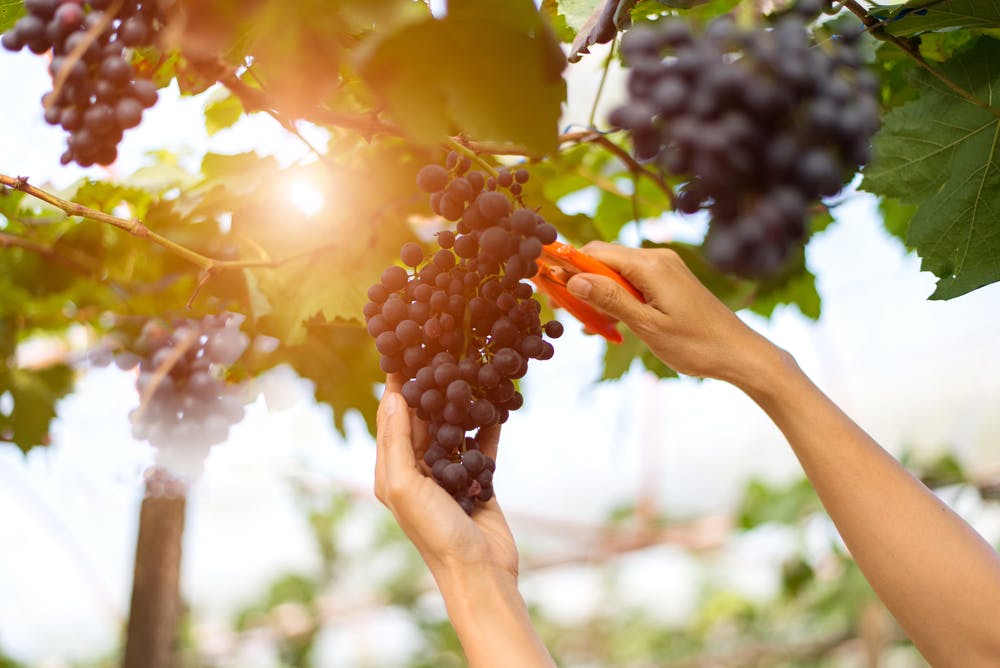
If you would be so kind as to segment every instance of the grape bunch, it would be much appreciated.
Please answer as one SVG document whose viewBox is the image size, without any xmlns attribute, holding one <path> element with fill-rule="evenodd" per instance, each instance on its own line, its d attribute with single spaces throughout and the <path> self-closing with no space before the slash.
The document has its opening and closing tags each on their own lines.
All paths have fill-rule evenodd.
<svg viewBox="0 0 1000 668">
<path fill-rule="evenodd" d="M 780 271 L 792 248 L 807 237 L 807 207 L 817 199 L 837 194 L 845 181 L 870 158 L 870 140 L 879 123 L 876 76 L 864 68 L 856 43 L 859 34 L 838 35 L 828 43 L 816 45 L 806 29 L 822 8 L 820 0 L 799 0 L 797 6 L 766 27 L 742 28 L 728 14 L 712 21 L 700 33 L 682 19 L 670 18 L 651 25 L 637 25 L 625 34 L 620 49 L 629 66 L 629 102 L 611 112 L 608 122 L 630 132 L 637 159 L 656 162 L 663 171 L 687 179 L 676 204 L 686 214 L 706 208 L 712 217 L 705 244 L 706 255 L 718 269 L 746 277 L 766 277 Z"/>
<path fill-rule="evenodd" d="M 239 328 L 241 318 L 232 314 L 207 315 L 199 320 L 186 319 L 171 325 L 159 320 L 148 320 L 133 344 L 119 349 L 113 357 L 116 364 L 123 369 L 138 368 L 137 389 L 143 401 L 129 414 L 133 438 L 147 441 L 156 448 L 160 464 L 186 474 L 197 471 L 209 447 L 226 440 L 231 425 L 243 419 L 244 411 L 240 385 L 227 382 L 221 372 L 240 358 L 248 346 L 248 338 Z M 97 349 L 91 359 L 96 363 L 109 362 L 108 347 Z"/>
<path fill-rule="evenodd" d="M 554 347 L 543 337 L 558 338 L 564 331 L 559 321 L 540 323 L 540 303 L 534 299 L 532 285 L 524 280 L 535 276 L 543 246 L 556 240 L 557 230 L 520 201 L 521 188 L 530 176 L 525 169 L 499 171 L 495 177 L 470 168 L 468 158 L 451 153 L 445 166 L 434 164 L 421 168 L 416 185 L 429 195 L 433 211 L 449 221 L 457 221 L 456 232 L 447 229 L 437 233 L 438 250 L 429 255 L 414 241 L 401 248 L 402 265 L 390 266 L 368 292 L 369 301 L 364 310 L 369 334 L 374 337 L 384 371 L 406 377 L 401 392 L 418 417 L 427 422 L 431 441 L 423 459 L 438 484 L 451 494 L 469 515 L 477 502 L 491 499 L 495 461 L 480 450 L 479 431 L 472 437 L 466 433 L 503 422 L 524 403 L 514 381 L 525 376 L 529 359 L 546 360 L 554 355 Z"/>
<path fill-rule="evenodd" d="M 109 20 L 105 13 L 112 5 L 114 0 L 25 0 L 26 15 L 0 38 L 0 44 L 9 51 L 19 51 L 24 47 L 39 55 L 51 50 L 53 55 L 49 68 L 55 89 L 43 96 L 44 118 L 49 124 L 61 126 L 69 135 L 67 149 L 60 158 L 62 165 L 74 161 L 84 167 L 112 164 L 117 157 L 117 147 L 125 130 L 138 126 L 144 110 L 153 106 L 158 98 L 157 88 L 151 80 L 138 75 L 128 60 L 128 49 L 152 45 L 165 20 L 155 0 L 125 0 L 116 15 L 100 30 L 97 25 Z M 69 55 L 77 48 L 84 49 L 77 59 Z M 99 30 L 92 42 L 88 34 L 91 29 Z M 64 77 L 61 85 L 56 84 L 58 77 Z"/>
</svg>

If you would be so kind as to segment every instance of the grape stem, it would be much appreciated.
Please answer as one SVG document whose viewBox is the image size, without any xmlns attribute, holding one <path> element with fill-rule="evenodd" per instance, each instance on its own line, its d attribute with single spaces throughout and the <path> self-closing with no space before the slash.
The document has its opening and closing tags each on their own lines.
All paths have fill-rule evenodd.
<svg viewBox="0 0 1000 668">
<path fill-rule="evenodd" d="M 79 61 L 90 46 L 96 42 L 103 31 L 110 26 L 124 4 L 124 0 L 115 0 L 98 22 L 89 28 L 83 37 L 66 56 L 62 65 L 53 77 L 53 92 L 46 100 L 45 107 L 46 111 L 50 109 L 55 105 L 67 78 L 74 65 Z"/>
<path fill-rule="evenodd" d="M 495 178 L 499 173 L 493 166 L 488 163 L 475 151 L 470 148 L 460 139 L 449 137 L 445 143 L 447 148 L 454 150 L 468 157 L 477 164 L 485 171 Z"/>
<path fill-rule="evenodd" d="M 140 420 L 148 405 L 152 396 L 153 396 L 165 377 L 176 364 L 198 340 L 200 336 L 200 331 L 193 330 L 177 345 L 171 350 L 169 356 L 154 370 L 153 375 L 141 394 L 136 416 L 136 420 Z"/>
<path fill-rule="evenodd" d="M 987 111 L 996 117 L 1000 119 L 1000 109 L 992 106 L 969 91 L 961 87 L 928 63 L 913 43 L 890 33 L 884 29 L 884 22 L 870 16 L 866 10 L 855 0 L 843 0 L 843 5 L 859 18 L 866 27 L 867 31 L 876 39 L 893 44 L 899 48 L 916 63 L 952 91 L 967 101 Z"/>
</svg>

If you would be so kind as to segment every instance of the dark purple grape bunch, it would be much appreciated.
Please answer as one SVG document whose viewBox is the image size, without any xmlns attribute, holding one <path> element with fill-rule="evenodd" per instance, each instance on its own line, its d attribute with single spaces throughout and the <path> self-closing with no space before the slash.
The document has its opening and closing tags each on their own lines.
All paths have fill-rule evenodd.
<svg viewBox="0 0 1000 668">
<path fill-rule="evenodd" d="M 192 458 L 199 464 L 210 446 L 226 441 L 231 425 L 242 420 L 244 413 L 243 390 L 241 385 L 229 382 L 224 377 L 224 371 L 239 360 L 248 346 L 248 338 L 240 329 L 241 317 L 231 314 L 219 314 L 169 323 L 156 319 L 148 320 L 134 341 L 101 346 L 91 353 L 91 361 L 99 366 L 112 360 L 122 369 L 139 368 L 136 386 L 142 403 L 129 414 L 133 438 L 145 440 L 158 449 L 158 457 L 169 462 L 184 462 Z M 193 467 L 183 466 L 185 472 Z"/>
<path fill-rule="evenodd" d="M 381 369 L 405 377 L 401 393 L 419 418 L 427 422 L 431 441 L 423 459 L 438 484 L 452 495 L 467 513 L 493 496 L 492 478 L 496 463 L 480 449 L 481 429 L 505 422 L 524 402 L 514 382 L 526 375 L 529 359 L 551 359 L 555 349 L 545 338 L 558 338 L 564 330 L 558 321 L 540 323 L 541 304 L 533 298 L 533 287 L 526 281 L 535 275 L 543 245 L 556 241 L 556 229 L 520 202 L 521 186 L 529 180 L 527 170 L 500 170 L 495 177 L 470 168 L 469 160 L 452 152 L 445 165 L 427 165 L 418 172 L 417 186 L 430 195 L 432 209 L 447 220 L 457 221 L 456 233 L 446 229 L 437 234 L 438 251 L 428 254 L 414 241 L 401 247 L 402 265 L 389 266 L 368 292 L 370 301 L 364 308 L 368 331 L 381 355 Z"/>
<path fill-rule="evenodd" d="M 819 199 L 837 194 L 858 168 L 870 159 L 870 139 L 879 125 L 878 80 L 864 65 L 856 44 L 858 34 L 842 35 L 817 46 L 806 29 L 824 6 L 819 0 L 800 0 L 796 7 L 766 26 L 744 29 L 729 15 L 719 17 L 698 32 L 684 19 L 669 18 L 650 25 L 637 25 L 625 34 L 620 47 L 629 67 L 628 103 L 610 113 L 610 124 L 630 131 L 637 159 L 655 162 L 662 170 L 686 180 L 676 205 L 687 214 L 706 208 L 712 216 L 705 244 L 706 255 L 718 269 L 744 277 L 763 278 L 781 271 L 791 251 L 806 239 L 808 207 Z"/>
<path fill-rule="evenodd" d="M 60 126 L 69 133 L 67 149 L 59 159 L 64 165 L 74 161 L 83 167 L 112 164 L 117 158 L 117 148 L 125 130 L 139 126 L 144 110 L 153 106 L 158 98 L 156 85 L 149 79 L 138 75 L 129 62 L 129 49 L 152 46 L 164 24 L 164 17 L 155 0 L 125 0 L 117 14 L 110 21 L 106 12 L 113 4 L 112 0 L 25 0 L 26 15 L 0 38 L 0 43 L 6 50 L 19 51 L 25 47 L 39 55 L 52 50 L 53 55 L 49 70 L 53 80 L 53 90 L 42 97 L 45 121 Z M 88 33 L 91 29 L 99 31 L 91 42 Z M 107 22 L 103 30 L 96 27 Z"/>
</svg>

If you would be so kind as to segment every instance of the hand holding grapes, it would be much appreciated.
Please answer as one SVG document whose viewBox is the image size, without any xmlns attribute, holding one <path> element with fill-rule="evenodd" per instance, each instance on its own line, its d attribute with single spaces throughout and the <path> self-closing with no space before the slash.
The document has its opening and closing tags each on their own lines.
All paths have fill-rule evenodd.
<svg viewBox="0 0 1000 668">
<path fill-rule="evenodd" d="M 416 418 L 400 393 L 402 380 L 399 374 L 390 374 L 378 413 L 377 456 L 375 482 L 375 495 L 391 510 L 404 531 L 414 543 L 438 580 L 453 568 L 496 569 L 516 579 L 518 557 L 513 538 L 495 498 L 487 502 L 471 517 L 428 474 L 421 458 L 429 443 L 425 422 Z M 495 459 L 500 429 L 497 425 L 482 430 L 478 439 L 484 454 Z"/>
</svg>

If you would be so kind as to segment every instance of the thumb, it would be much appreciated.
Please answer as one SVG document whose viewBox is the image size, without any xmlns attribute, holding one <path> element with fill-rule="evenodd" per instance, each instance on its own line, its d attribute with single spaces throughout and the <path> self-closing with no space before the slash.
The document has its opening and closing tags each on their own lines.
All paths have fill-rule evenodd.
<svg viewBox="0 0 1000 668">
<path fill-rule="evenodd" d="M 643 318 L 646 305 L 636 299 L 615 281 L 607 277 L 594 274 L 580 273 L 571 277 L 567 283 L 567 289 L 575 296 L 631 327 Z"/>
<path fill-rule="evenodd" d="M 381 460 L 388 469 L 402 470 L 415 466 L 415 457 L 412 444 L 408 407 L 404 398 L 399 393 L 387 390 L 382 398 L 377 415 L 377 458 Z"/>
</svg>

